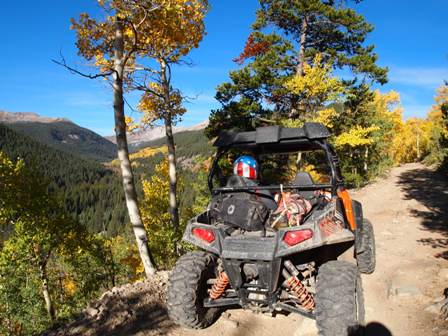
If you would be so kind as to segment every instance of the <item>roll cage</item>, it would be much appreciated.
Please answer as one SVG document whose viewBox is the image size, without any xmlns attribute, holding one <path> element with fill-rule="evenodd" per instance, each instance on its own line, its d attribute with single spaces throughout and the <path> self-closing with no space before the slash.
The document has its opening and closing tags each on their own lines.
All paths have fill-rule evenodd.
<svg viewBox="0 0 448 336">
<path fill-rule="evenodd" d="M 342 176 L 339 165 L 339 161 L 334 150 L 327 140 L 331 135 L 325 126 L 320 123 L 309 122 L 304 124 L 302 128 L 288 128 L 277 126 L 258 127 L 255 131 L 245 132 L 232 132 L 226 131 L 222 132 L 212 146 L 217 147 L 217 152 L 212 165 L 208 178 L 208 183 L 209 189 L 212 195 L 220 193 L 233 192 L 239 192 L 261 190 L 267 190 L 292 189 L 300 191 L 331 189 L 332 195 L 335 196 L 339 188 L 344 186 L 344 182 Z M 331 172 L 330 184 L 297 185 L 293 184 L 283 185 L 265 185 L 238 187 L 221 187 L 215 188 L 213 184 L 213 179 L 218 169 L 219 160 L 231 149 L 249 150 L 256 155 L 264 154 L 287 153 L 302 151 L 324 150 Z"/>
</svg>

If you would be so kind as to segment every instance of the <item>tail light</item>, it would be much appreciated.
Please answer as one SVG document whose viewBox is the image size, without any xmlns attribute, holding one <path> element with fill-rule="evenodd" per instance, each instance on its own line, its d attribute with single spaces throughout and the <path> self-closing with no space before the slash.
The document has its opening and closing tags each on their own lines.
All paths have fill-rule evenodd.
<svg viewBox="0 0 448 336">
<path fill-rule="evenodd" d="M 283 240 L 287 245 L 292 246 L 293 246 L 304 241 L 309 239 L 313 237 L 313 231 L 310 229 L 305 229 L 303 230 L 297 230 L 289 231 L 284 235 Z"/>
<path fill-rule="evenodd" d="M 215 236 L 212 230 L 205 229 L 201 228 L 193 228 L 192 231 L 193 235 L 197 237 L 202 240 L 206 241 L 207 243 L 211 243 L 215 240 Z"/>
</svg>

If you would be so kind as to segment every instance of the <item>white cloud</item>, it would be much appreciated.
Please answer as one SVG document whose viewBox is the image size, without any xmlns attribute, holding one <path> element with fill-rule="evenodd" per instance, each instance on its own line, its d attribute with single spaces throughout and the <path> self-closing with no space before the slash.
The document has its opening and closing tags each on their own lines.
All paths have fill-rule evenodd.
<svg viewBox="0 0 448 336">
<path fill-rule="evenodd" d="M 448 80 L 448 68 L 431 68 L 417 67 L 413 68 L 409 67 L 393 67 L 393 65 L 390 69 L 390 75 L 389 73 L 390 82 L 395 83 L 414 86 L 424 87 L 429 89 L 433 89 L 443 84 L 443 80 Z"/>
</svg>

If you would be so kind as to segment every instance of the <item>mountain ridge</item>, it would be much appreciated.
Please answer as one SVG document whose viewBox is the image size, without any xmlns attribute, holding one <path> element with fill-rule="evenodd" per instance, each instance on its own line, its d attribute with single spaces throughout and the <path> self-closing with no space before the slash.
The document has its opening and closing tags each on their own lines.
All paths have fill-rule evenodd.
<svg viewBox="0 0 448 336">
<path fill-rule="evenodd" d="M 68 119 L 64 118 L 56 118 L 40 116 L 40 115 L 34 112 L 8 112 L 0 109 L 0 122 L 6 123 L 29 122 L 37 122 L 46 123 L 59 122 L 63 121 L 64 122 L 69 122 L 74 123 Z"/>
<path fill-rule="evenodd" d="M 153 141 L 165 137 L 165 126 L 155 126 L 137 131 L 138 132 L 128 133 L 127 136 L 128 144 L 132 147 L 137 147 L 144 143 Z M 173 134 L 184 132 L 201 130 L 205 129 L 208 125 L 208 119 L 197 124 L 190 126 L 173 126 Z M 115 134 L 104 137 L 113 143 L 116 143 Z"/>
<path fill-rule="evenodd" d="M 88 159 L 103 162 L 110 161 L 116 158 L 117 149 L 115 144 L 91 130 L 80 126 L 70 120 L 63 118 L 56 118 L 44 117 L 32 112 L 12 112 L 0 111 L 0 122 L 8 126 L 14 130 L 34 139 L 39 142 L 60 150 Z"/>
</svg>

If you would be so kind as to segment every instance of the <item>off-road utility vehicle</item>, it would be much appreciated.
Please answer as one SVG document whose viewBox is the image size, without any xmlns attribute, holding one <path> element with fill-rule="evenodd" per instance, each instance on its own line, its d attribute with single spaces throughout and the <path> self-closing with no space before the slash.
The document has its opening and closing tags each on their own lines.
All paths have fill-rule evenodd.
<svg viewBox="0 0 448 336">
<path fill-rule="evenodd" d="M 205 328 L 212 324 L 224 309 L 242 307 L 256 312 L 277 313 L 297 313 L 315 319 L 320 335 L 349 335 L 363 323 L 364 307 L 360 273 L 372 273 L 375 266 L 375 247 L 372 225 L 363 216 L 361 203 L 351 199 L 344 185 L 337 156 L 327 140 L 331 133 L 320 123 L 305 123 L 302 128 L 287 128 L 276 126 L 261 127 L 249 132 L 223 132 L 214 143 L 217 153 L 211 168 L 208 182 L 212 197 L 208 209 L 188 222 L 183 239 L 203 250 L 186 253 L 179 259 L 169 279 L 167 298 L 168 312 L 173 321 L 183 326 L 196 329 Z M 231 175 L 228 162 L 239 153 L 254 155 L 259 161 L 261 179 L 258 183 L 248 183 L 237 176 L 226 176 L 226 169 Z M 300 200 L 311 206 L 297 220 L 291 221 L 295 206 L 289 207 L 285 199 Z M 328 166 L 328 179 L 318 175 L 320 181 L 315 183 L 310 172 L 310 166 L 319 171 L 318 152 Z M 265 205 L 266 198 L 283 209 L 274 211 Z M 291 168 L 296 177 L 284 181 L 291 175 Z M 272 183 L 277 178 L 278 184 L 266 184 L 267 179 Z M 303 168 L 304 155 L 307 166 Z M 296 165 L 298 171 L 292 169 Z"/>
</svg>

